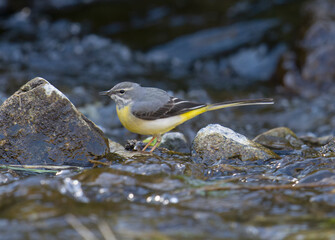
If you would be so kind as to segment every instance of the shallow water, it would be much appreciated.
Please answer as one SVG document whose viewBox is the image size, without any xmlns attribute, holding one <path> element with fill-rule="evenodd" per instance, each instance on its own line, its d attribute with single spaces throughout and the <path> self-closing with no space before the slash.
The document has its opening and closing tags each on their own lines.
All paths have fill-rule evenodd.
<svg viewBox="0 0 335 240">
<path fill-rule="evenodd" d="M 273 189 L 261 188 L 265 185 L 282 185 L 299 186 L 300 180 L 304 183 L 335 184 L 335 175 L 332 171 L 335 158 L 303 158 L 299 156 L 283 156 L 283 159 L 264 162 L 244 162 L 233 160 L 209 167 L 192 163 L 189 156 L 158 152 L 158 156 L 138 157 L 113 164 L 109 167 L 89 169 L 63 170 L 56 173 L 33 173 L 26 171 L 1 169 L 0 203 L 1 214 L 0 229 L 5 239 L 32 239 L 41 238 L 58 239 L 62 238 L 81 239 L 79 233 L 71 224 L 74 218 L 85 226 L 98 238 L 103 238 L 99 225 L 107 224 L 117 239 L 273 239 L 292 239 L 321 231 L 325 234 L 334 234 L 333 225 L 335 197 L 333 193 L 334 187 L 326 187 Z M 305 181 L 305 175 L 320 174 Z M 239 190 L 235 187 L 245 187 Z"/>
</svg>

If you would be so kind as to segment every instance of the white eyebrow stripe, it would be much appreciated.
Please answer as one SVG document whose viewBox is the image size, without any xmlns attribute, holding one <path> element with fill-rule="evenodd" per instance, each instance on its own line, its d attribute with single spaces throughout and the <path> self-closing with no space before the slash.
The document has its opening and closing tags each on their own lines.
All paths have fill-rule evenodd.
<svg viewBox="0 0 335 240">
<path fill-rule="evenodd" d="M 113 90 L 116 91 L 123 90 L 127 91 L 133 89 L 133 87 L 129 87 L 131 88 L 120 88 Z"/>
</svg>

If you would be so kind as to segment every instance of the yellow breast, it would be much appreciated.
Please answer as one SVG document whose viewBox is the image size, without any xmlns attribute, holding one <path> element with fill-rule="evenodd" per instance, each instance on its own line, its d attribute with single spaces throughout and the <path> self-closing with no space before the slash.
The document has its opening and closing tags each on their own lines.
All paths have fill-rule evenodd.
<svg viewBox="0 0 335 240">
<path fill-rule="evenodd" d="M 119 119 L 123 126 L 130 131 L 138 134 L 145 135 L 157 135 L 162 134 L 171 130 L 177 126 L 190 119 L 206 111 L 206 108 L 201 109 L 193 110 L 187 113 L 182 114 L 182 115 L 165 118 L 158 119 L 154 120 L 145 120 L 135 117 L 131 112 L 129 105 L 122 108 L 116 108 Z"/>
</svg>

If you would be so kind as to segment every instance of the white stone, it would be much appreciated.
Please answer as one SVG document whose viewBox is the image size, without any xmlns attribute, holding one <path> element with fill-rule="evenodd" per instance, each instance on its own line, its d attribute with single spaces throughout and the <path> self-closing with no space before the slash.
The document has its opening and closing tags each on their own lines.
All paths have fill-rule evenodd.
<svg viewBox="0 0 335 240">
<path fill-rule="evenodd" d="M 232 130 L 228 128 L 222 126 L 218 124 L 211 124 L 201 129 L 198 133 L 199 135 L 201 134 L 205 134 L 209 135 L 214 133 L 218 133 L 224 136 L 229 139 L 233 139 L 232 140 L 244 145 L 250 145 L 250 140 L 245 137 L 245 136 L 235 132 Z"/>
</svg>

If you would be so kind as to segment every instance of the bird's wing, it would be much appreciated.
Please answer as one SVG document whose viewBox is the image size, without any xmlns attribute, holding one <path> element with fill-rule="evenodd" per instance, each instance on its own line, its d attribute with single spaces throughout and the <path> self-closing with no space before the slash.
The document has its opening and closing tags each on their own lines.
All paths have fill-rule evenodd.
<svg viewBox="0 0 335 240">
<path fill-rule="evenodd" d="M 146 120 L 152 120 L 171 117 L 174 116 L 196 109 L 197 109 L 208 106 L 205 104 L 201 104 L 184 100 L 177 98 L 173 97 L 169 97 L 171 98 L 165 103 L 157 109 L 153 111 L 146 110 L 137 108 L 136 111 L 132 111 L 132 114 L 141 119 Z"/>
</svg>

